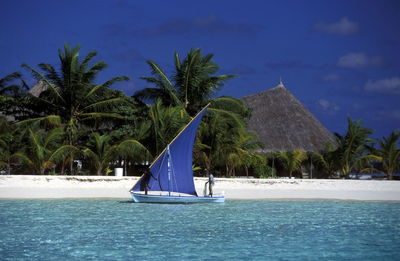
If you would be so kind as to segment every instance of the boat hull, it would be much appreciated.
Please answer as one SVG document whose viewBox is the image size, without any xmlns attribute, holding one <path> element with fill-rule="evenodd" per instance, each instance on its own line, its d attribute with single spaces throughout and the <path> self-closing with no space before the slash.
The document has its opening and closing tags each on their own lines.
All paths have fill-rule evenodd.
<svg viewBox="0 0 400 261">
<path fill-rule="evenodd" d="M 175 195 L 147 195 L 139 193 L 131 192 L 131 195 L 134 202 L 139 203 L 168 203 L 172 204 L 187 203 L 222 203 L 226 200 L 224 196 L 209 197 L 200 197 L 188 195 L 183 196 Z"/>
</svg>

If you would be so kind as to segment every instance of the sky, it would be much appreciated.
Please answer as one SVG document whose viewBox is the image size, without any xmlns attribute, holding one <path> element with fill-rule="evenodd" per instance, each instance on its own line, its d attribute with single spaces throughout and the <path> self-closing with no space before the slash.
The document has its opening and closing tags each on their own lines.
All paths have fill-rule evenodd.
<svg viewBox="0 0 400 261">
<path fill-rule="evenodd" d="M 126 75 L 132 80 L 112 86 L 131 96 L 137 91 L 150 86 L 139 77 L 151 75 L 146 60 L 156 61 L 168 74 L 172 72 L 174 50 L 183 57 L 192 48 L 200 48 L 204 54 L 214 53 L 214 60 L 220 67 L 219 74 L 236 74 L 240 76 L 228 81 L 217 95 L 228 95 L 239 98 L 275 87 L 281 79 L 288 90 L 293 94 L 332 132 L 344 133 L 347 126 L 347 117 L 362 121 L 364 126 L 374 129 L 373 137 L 381 137 L 400 127 L 400 1 L 378 0 L 333 0 L 319 1 L 307 0 L 253 1 L 219 0 L 185 1 L 83 0 L 79 1 L 73 0 L 1 0 L 0 5 L 0 78 L 16 71 L 22 72 L 26 80 L 33 86 L 34 81 L 28 71 L 20 66 L 23 62 L 36 68 L 38 63 L 49 63 L 58 67 L 58 49 L 63 48 L 64 43 L 81 46 L 81 57 L 93 50 L 99 52 L 94 61 L 104 61 L 109 65 L 96 81 L 101 82 L 116 76 Z"/>
</svg>

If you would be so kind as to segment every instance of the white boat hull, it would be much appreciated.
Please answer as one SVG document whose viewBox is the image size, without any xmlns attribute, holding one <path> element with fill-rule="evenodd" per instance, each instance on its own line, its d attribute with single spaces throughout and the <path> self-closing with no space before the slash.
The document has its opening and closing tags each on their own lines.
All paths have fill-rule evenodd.
<svg viewBox="0 0 400 261">
<path fill-rule="evenodd" d="M 201 197 L 190 195 L 163 195 L 147 194 L 131 192 L 131 195 L 134 202 L 139 203 L 172 203 L 170 204 L 177 203 L 223 203 L 225 200 L 225 196 Z"/>
</svg>

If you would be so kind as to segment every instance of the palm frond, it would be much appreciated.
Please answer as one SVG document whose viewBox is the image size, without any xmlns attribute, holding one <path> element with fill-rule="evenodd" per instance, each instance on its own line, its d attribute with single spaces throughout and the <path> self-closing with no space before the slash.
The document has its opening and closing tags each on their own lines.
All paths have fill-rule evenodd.
<svg viewBox="0 0 400 261">
<path fill-rule="evenodd" d="M 130 157 L 134 158 L 135 157 L 136 157 L 142 160 L 151 158 L 151 154 L 148 150 L 143 144 L 138 141 L 134 139 L 129 139 L 124 141 L 123 141 L 117 145 L 116 149 L 119 156 Z"/>
<path fill-rule="evenodd" d="M 14 72 L 10 74 L 9 74 L 6 76 L 0 79 L 0 88 L 4 86 L 4 84 L 13 80 L 18 79 L 22 76 L 20 72 Z"/>
<path fill-rule="evenodd" d="M 33 68 L 26 64 L 22 64 L 21 66 L 26 68 L 29 69 L 36 78 L 44 82 L 52 91 L 61 101 L 65 102 L 65 101 L 57 90 L 53 84 L 48 81 L 45 77 Z"/>
<path fill-rule="evenodd" d="M 35 167 L 35 165 L 33 161 L 34 160 L 31 160 L 28 156 L 21 152 L 18 152 L 14 154 L 13 153 L 12 158 L 21 160 L 24 164 L 29 165 L 31 167 Z"/>
<path fill-rule="evenodd" d="M 173 88 L 173 85 L 167 76 L 161 68 L 154 62 L 150 60 L 147 61 L 147 62 L 152 69 L 153 70 L 153 74 L 158 76 L 166 82 L 169 86 L 167 87 L 172 88 Z"/>
<path fill-rule="evenodd" d="M 63 145 L 58 148 L 50 155 L 49 160 L 51 162 L 58 163 L 64 159 L 71 156 L 71 154 L 77 155 L 82 153 L 77 147 L 70 145 Z"/>
<path fill-rule="evenodd" d="M 126 103 L 126 100 L 118 97 L 119 98 L 115 98 L 104 100 L 97 102 L 91 104 L 81 109 L 83 111 L 93 110 L 93 109 L 97 111 L 101 111 L 105 109 L 110 108 L 111 105 L 119 103 Z"/>
<path fill-rule="evenodd" d="M 206 111 L 213 113 L 217 113 L 223 115 L 228 118 L 232 120 L 235 123 L 231 125 L 241 126 L 239 127 L 244 127 L 244 123 L 243 122 L 236 113 L 233 113 L 229 111 L 214 108 L 210 108 Z"/>
<path fill-rule="evenodd" d="M 89 120 L 100 118 L 111 118 L 120 119 L 124 119 L 124 117 L 116 113 L 105 113 L 97 112 L 93 112 L 91 113 L 82 113 L 78 116 L 80 116 L 80 120 L 84 121 Z"/>
<path fill-rule="evenodd" d="M 37 123 L 37 122 L 42 123 L 42 122 L 48 125 L 53 127 L 57 127 L 61 126 L 61 120 L 60 116 L 56 115 L 48 115 L 48 116 L 33 118 L 20 121 L 15 123 L 16 126 L 19 127 L 24 127 L 30 124 Z"/>
<path fill-rule="evenodd" d="M 85 71 L 88 66 L 89 63 L 92 58 L 94 58 L 97 54 L 97 52 L 96 51 L 92 51 L 90 52 L 86 55 L 82 61 L 81 66 L 80 64 L 80 69 L 81 71 Z"/>
<path fill-rule="evenodd" d="M 176 71 L 182 70 L 181 69 L 181 63 L 179 55 L 175 50 L 174 55 L 175 61 L 175 65 Z"/>
</svg>

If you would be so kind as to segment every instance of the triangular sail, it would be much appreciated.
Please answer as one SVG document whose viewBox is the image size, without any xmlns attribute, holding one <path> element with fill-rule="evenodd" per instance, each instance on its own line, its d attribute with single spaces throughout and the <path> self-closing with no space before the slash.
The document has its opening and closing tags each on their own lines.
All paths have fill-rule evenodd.
<svg viewBox="0 0 400 261">
<path fill-rule="evenodd" d="M 150 167 L 148 172 L 144 174 L 134 186 L 131 191 L 145 191 L 147 187 L 147 191 L 166 191 L 184 193 L 197 196 L 193 179 L 192 160 L 193 148 L 198 127 L 202 118 L 205 113 L 208 105 L 197 114 L 189 123 L 174 139 L 169 145 L 157 158 Z M 170 175 L 168 175 L 168 171 L 170 171 Z"/>
</svg>

